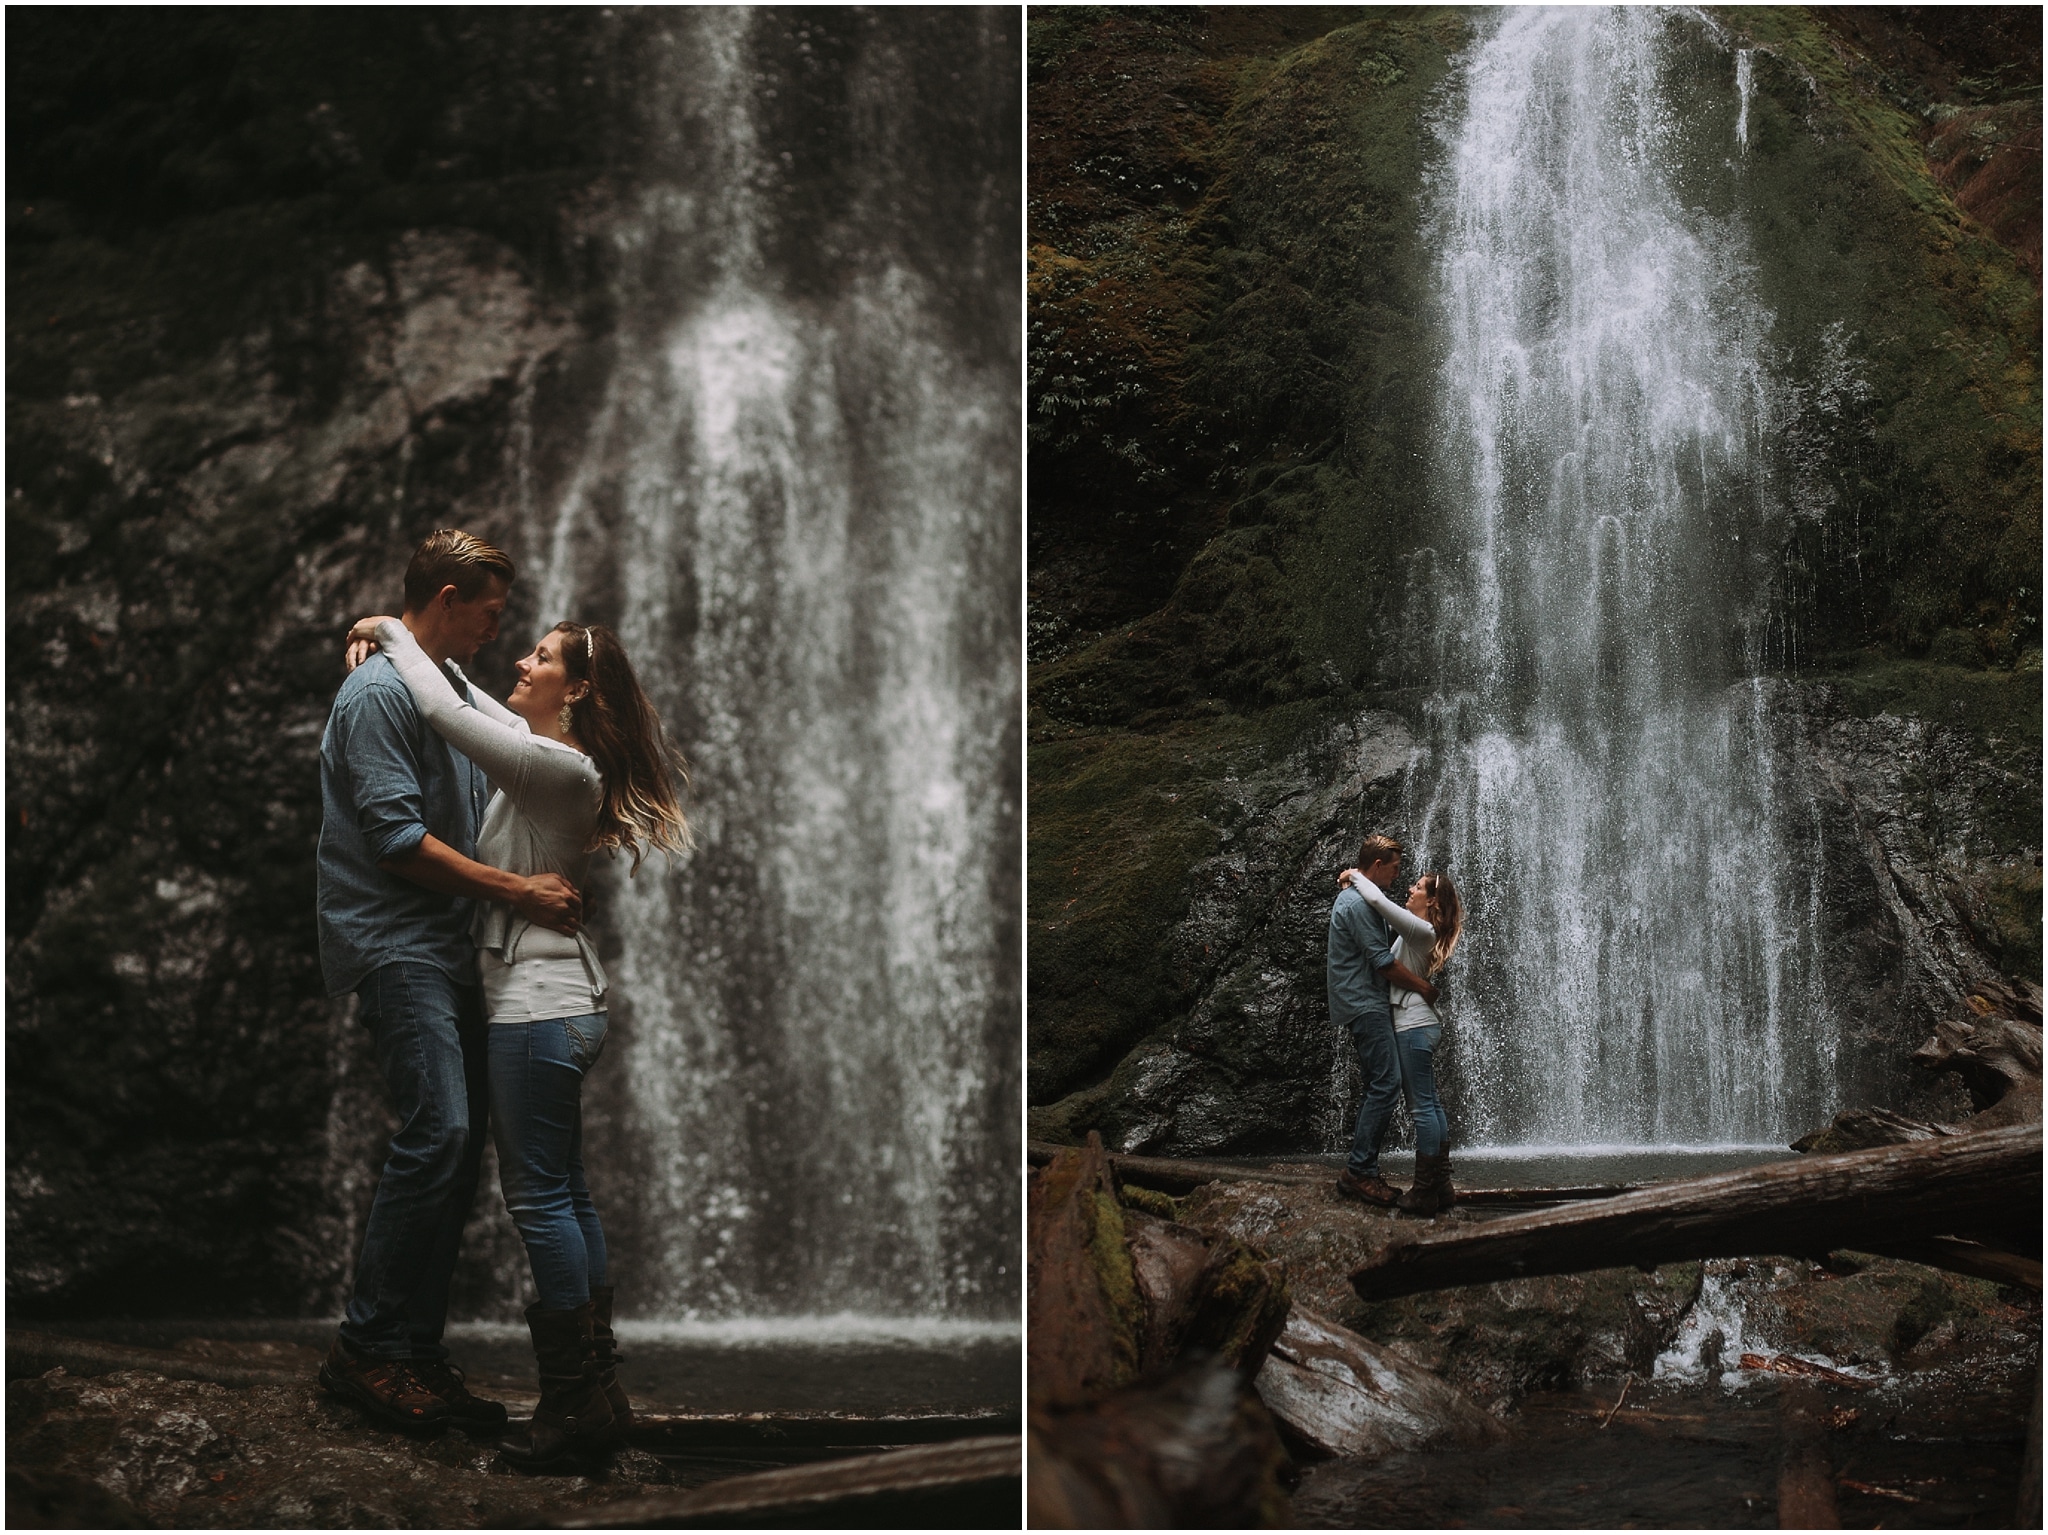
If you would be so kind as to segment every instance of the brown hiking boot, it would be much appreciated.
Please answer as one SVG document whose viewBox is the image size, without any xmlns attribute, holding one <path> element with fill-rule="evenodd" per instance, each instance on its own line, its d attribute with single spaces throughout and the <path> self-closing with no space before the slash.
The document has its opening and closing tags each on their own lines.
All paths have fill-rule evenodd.
<svg viewBox="0 0 2048 1535">
<path fill-rule="evenodd" d="M 1346 1168 L 1337 1176 L 1336 1189 L 1340 1195 L 1372 1205 L 1384 1207 L 1394 1207 L 1399 1197 L 1399 1192 L 1377 1175 L 1361 1178 Z"/>
<path fill-rule="evenodd" d="M 601 1453 L 618 1439 L 612 1411 L 600 1381 L 601 1367 L 591 1352 L 592 1305 L 588 1302 L 571 1311 L 548 1311 L 536 1305 L 525 1312 L 537 1357 L 541 1393 L 532 1418 L 499 1442 L 500 1452 L 517 1467 L 534 1468 L 551 1465 L 574 1452 Z"/>
<path fill-rule="evenodd" d="M 600 1366 L 600 1382 L 612 1409 L 616 1434 L 622 1439 L 633 1418 L 630 1402 L 616 1378 L 616 1366 L 623 1362 L 623 1356 L 618 1353 L 611 1323 L 615 1287 L 610 1285 L 591 1285 L 590 1292 L 592 1311 L 592 1355 Z"/>
<path fill-rule="evenodd" d="M 1424 1155 L 1418 1153 L 1413 1185 L 1399 1200 L 1397 1209 L 1400 1214 L 1427 1217 L 1435 1216 L 1441 1208 L 1438 1187 L 1442 1176 L 1439 1170 L 1448 1161 L 1445 1155 Z"/>
<path fill-rule="evenodd" d="M 414 1373 L 413 1361 L 370 1358 L 357 1355 L 337 1336 L 319 1371 L 319 1383 L 330 1393 L 358 1407 L 380 1424 L 421 1437 L 433 1437 L 445 1428 L 451 1417 L 449 1406 Z"/>
<path fill-rule="evenodd" d="M 507 1410 L 502 1403 L 477 1396 L 467 1389 L 465 1372 L 445 1359 L 414 1358 L 408 1362 L 413 1374 L 448 1407 L 451 1422 L 462 1429 L 494 1432 L 504 1429 L 508 1420 Z"/>
</svg>

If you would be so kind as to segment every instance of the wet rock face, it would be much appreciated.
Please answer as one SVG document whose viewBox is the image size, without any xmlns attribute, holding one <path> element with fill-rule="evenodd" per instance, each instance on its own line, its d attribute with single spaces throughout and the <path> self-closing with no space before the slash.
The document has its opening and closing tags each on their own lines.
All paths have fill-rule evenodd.
<svg viewBox="0 0 2048 1535">
<path fill-rule="evenodd" d="M 329 1158 L 364 1158 L 382 1126 L 374 1097 L 336 1100 L 336 1078 L 375 1079 L 364 1043 L 324 994 L 314 950 L 311 852 L 320 820 L 316 757 L 347 613 L 391 609 L 416 530 L 448 523 L 503 538 L 516 489 L 515 403 L 589 339 L 506 247 L 467 231 L 418 231 L 327 274 L 294 320 L 314 327 L 332 393 L 310 401 L 290 377 L 282 322 L 239 331 L 208 352 L 135 381 L 11 404 L 16 466 L 9 535 L 26 557 L 10 566 L 10 993 L 14 1294 L 104 1304 L 140 1285 L 183 1307 L 322 1305 L 339 1265 L 316 1250 L 344 1238 L 361 1190 L 339 1188 Z"/>
<path fill-rule="evenodd" d="M 1239 749 L 1222 760 L 1185 753 L 1204 765 L 1182 808 L 1175 789 L 1145 790 L 1147 799 L 1166 798 L 1195 831 L 1189 842 L 1204 854 L 1188 864 L 1140 863 L 1130 893 L 1148 902 L 1172 901 L 1182 909 L 1158 953 L 1142 957 L 1163 976 L 1157 1005 L 1180 1012 L 1117 1060 L 1114 1003 L 1129 998 L 1130 977 L 1100 971 L 1086 961 L 1100 949 L 1088 915 L 1067 915 L 1041 926 L 1032 1007 L 1042 1022 L 1032 1059 L 1034 1093 L 1050 1097 L 1098 1063 L 1116 1062 L 1107 1077 L 1033 1113 L 1033 1134 L 1063 1140 L 1097 1128 L 1114 1151 L 1189 1154 L 1220 1151 L 1304 1149 L 1331 1136 L 1346 1066 L 1332 1056 L 1323 971 L 1334 880 L 1397 792 L 1413 743 L 1405 725 L 1393 715 L 1375 713 L 1317 728 L 1286 754 Z M 1098 850 L 1074 846 L 1072 855 L 1099 868 L 1101 900 L 1123 899 L 1117 863 L 1159 851 L 1141 846 Z M 1057 838 L 1059 795 L 1034 835 Z"/>
<path fill-rule="evenodd" d="M 1853 1050 L 1841 1064 L 1840 1102 L 1891 1108 L 1946 1121 L 1968 1115 L 1970 1103 L 1955 1081 L 1912 1068 L 1910 1057 L 1944 1019 L 1974 1017 L 1970 995 L 2006 996 L 2006 975 L 2039 976 L 2040 772 L 2039 713 L 2029 721 L 2023 708 L 1992 725 L 1964 718 L 1959 699 L 1949 719 L 1872 707 L 1854 680 L 1780 685 L 1778 702 L 1811 803 L 1824 871 L 1830 1000 L 1852 1029 Z M 1982 691 L 1984 677 L 1962 674 L 1951 685 Z"/>
<path fill-rule="evenodd" d="M 1034 932 L 1033 1135 L 1063 1141 L 1097 1128 L 1113 1150 L 1171 1155 L 1337 1149 L 1347 1144 L 1362 1084 L 1351 1045 L 1328 1021 L 1324 976 L 1326 924 L 1335 873 L 1352 860 L 1361 834 L 1397 823 L 1414 737 L 1400 715 L 1373 711 L 1314 731 L 1285 755 L 1240 744 L 1211 752 L 1199 776 L 1128 785 L 1130 803 L 1192 818 L 1208 837 L 1184 864 L 1168 856 L 1191 845 L 1177 835 L 1085 853 L 1059 785 L 1034 800 L 1034 837 L 1060 843 L 1039 855 L 1053 865 L 1071 848 L 1095 887 Z M 2004 974 L 2038 973 L 2039 725 L 2005 696 L 2016 683 L 1958 669 L 1910 665 L 1835 681 L 1769 683 L 1794 845 L 1817 850 L 1825 903 L 1820 930 L 1829 994 L 1849 1044 L 1837 1063 L 1837 1099 L 1950 1121 L 1970 1112 L 1956 1082 L 1913 1069 L 1909 1058 L 1944 1016 L 1967 1016 L 1970 993 L 2005 994 Z M 1177 988 L 1143 999 L 1160 1022 L 1110 1057 L 1133 1028 L 1129 973 L 1099 966 L 1104 922 L 1124 941 L 1149 917 L 1158 950 L 1131 958 L 1158 966 Z M 1986 695 L 1948 721 L 1925 718 L 1918 692 L 1954 685 Z M 1455 999 L 1450 1003 L 1442 1082 L 1456 1140 L 1459 1116 Z M 1088 749 L 1113 763 L 1118 743 L 1096 739 Z M 1115 883 L 1120 865 L 1144 871 L 1127 885 Z M 1393 1144 L 1411 1132 L 1398 1112 Z"/>
</svg>

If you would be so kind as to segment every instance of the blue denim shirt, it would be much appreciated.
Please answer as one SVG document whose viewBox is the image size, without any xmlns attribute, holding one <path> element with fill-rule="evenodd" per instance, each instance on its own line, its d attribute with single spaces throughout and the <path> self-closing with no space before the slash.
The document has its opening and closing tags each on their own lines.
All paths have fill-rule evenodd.
<svg viewBox="0 0 2048 1535">
<path fill-rule="evenodd" d="M 1394 963 L 1392 929 L 1355 888 L 1347 887 L 1336 899 L 1329 919 L 1326 970 L 1328 1005 L 1333 1022 L 1344 1026 L 1374 1014 L 1391 1022 L 1392 1015 L 1387 982 L 1380 970 Z"/>
<path fill-rule="evenodd" d="M 430 834 L 472 859 L 490 785 L 481 770 L 445 743 L 427 724 L 407 687 L 385 656 L 376 654 L 349 674 L 337 696 L 321 742 L 320 764 L 323 816 L 317 856 L 317 905 L 321 967 L 329 995 L 350 993 L 374 968 L 401 960 L 429 963 L 466 982 L 478 978 L 471 934 L 472 900 L 440 894 L 378 867 L 380 861 L 406 854 Z M 467 678 L 451 663 L 446 667 L 459 691 L 468 692 Z"/>
</svg>

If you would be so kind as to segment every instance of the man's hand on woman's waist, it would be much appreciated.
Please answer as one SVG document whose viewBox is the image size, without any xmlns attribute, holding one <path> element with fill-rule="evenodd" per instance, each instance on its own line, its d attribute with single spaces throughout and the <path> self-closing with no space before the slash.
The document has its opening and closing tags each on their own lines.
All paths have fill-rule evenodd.
<svg viewBox="0 0 2048 1535">
<path fill-rule="evenodd" d="M 575 886 L 559 874 L 517 875 L 470 859 L 429 834 L 408 852 L 379 863 L 382 868 L 436 892 L 480 900 L 505 902 L 529 922 L 573 937 L 582 923 L 581 897 Z"/>
</svg>

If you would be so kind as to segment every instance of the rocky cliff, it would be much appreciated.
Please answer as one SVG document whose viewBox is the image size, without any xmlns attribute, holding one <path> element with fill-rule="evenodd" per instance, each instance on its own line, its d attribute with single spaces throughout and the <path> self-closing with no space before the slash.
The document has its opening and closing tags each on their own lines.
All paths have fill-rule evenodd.
<svg viewBox="0 0 2048 1535">
<path fill-rule="evenodd" d="M 1114 1147 L 1170 1152 L 1318 1149 L 1342 1139 L 1356 1074 L 1323 1018 L 1321 932 L 1331 882 L 1364 831 L 1397 824 L 1427 688 L 1391 664 L 1403 563 L 1440 512 L 1423 466 L 1433 360 L 1421 204 L 1445 89 L 1473 16 L 1445 10 L 1065 8 L 1033 18 L 1031 35 L 1030 1086 L 1034 1132 L 1062 1140 L 1097 1127 Z M 1831 997 L 1852 1042 L 1837 1066 L 1844 1099 L 1912 1106 L 1928 1095 L 1903 1059 L 1937 1018 L 1992 975 L 2040 976 L 2038 174 L 2039 25 L 1996 12 L 1730 10 L 1715 47 L 1748 51 L 1746 205 L 1709 210 L 1749 220 L 1786 426 L 1768 466 L 1783 537 L 1767 611 L 1770 712 L 1785 816 L 1821 869 L 1820 939 Z"/>
</svg>

